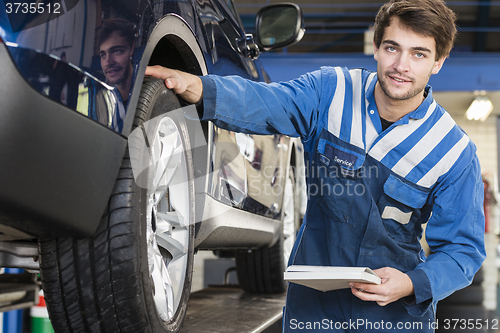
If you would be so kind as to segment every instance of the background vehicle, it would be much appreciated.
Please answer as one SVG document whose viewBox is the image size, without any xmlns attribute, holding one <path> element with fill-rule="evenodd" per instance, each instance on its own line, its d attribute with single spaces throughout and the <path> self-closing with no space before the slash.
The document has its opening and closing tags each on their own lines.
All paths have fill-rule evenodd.
<svg viewBox="0 0 500 333">
<path fill-rule="evenodd" d="M 300 171 L 304 165 L 299 140 L 281 136 L 256 136 L 229 132 L 187 116 L 195 107 L 179 109 L 185 105 L 159 81 L 144 77 L 145 66 L 158 64 L 200 75 L 211 73 L 222 75 L 236 74 L 253 80 L 270 81 L 257 59 L 259 50 L 269 50 L 294 43 L 303 35 L 301 11 L 294 5 L 271 6 L 257 15 L 257 39 L 244 33 L 232 1 L 166 1 L 56 0 L 17 5 L 5 0 L 0 15 L 0 93 L 2 121 L 0 125 L 0 196 L 1 266 L 26 268 L 35 273 L 39 270 L 51 321 L 56 332 L 79 331 L 170 332 L 179 330 L 184 317 L 191 284 L 193 255 L 196 250 L 241 250 L 236 254 L 240 283 L 245 290 L 253 292 L 284 292 L 282 275 L 300 220 L 300 208 L 305 206 L 298 189 L 304 186 Z M 128 47 L 107 46 L 112 35 L 103 38 L 104 24 L 120 18 L 119 25 L 132 24 L 134 31 L 130 45 L 133 54 L 124 58 Z M 9 308 L 23 305 L 37 291 L 32 288 L 23 298 L 12 299 Z M 124 62 L 108 65 L 110 56 L 121 57 Z M 125 73 L 120 80 L 112 78 L 119 72 Z"/>
</svg>

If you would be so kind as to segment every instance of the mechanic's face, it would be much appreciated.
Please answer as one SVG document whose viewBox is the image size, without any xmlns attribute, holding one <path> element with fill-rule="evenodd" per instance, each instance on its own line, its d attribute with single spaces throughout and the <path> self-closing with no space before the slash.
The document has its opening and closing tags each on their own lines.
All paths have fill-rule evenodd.
<svg viewBox="0 0 500 333">
<path fill-rule="evenodd" d="M 392 100 L 405 100 L 418 99 L 422 100 L 425 88 L 431 75 L 438 73 L 445 59 L 443 58 L 436 61 L 436 47 L 434 38 L 420 35 L 402 26 L 397 17 L 393 17 L 390 24 L 385 30 L 380 47 L 375 47 L 374 58 L 378 62 L 377 66 L 378 82 L 385 96 Z"/>
<path fill-rule="evenodd" d="M 131 74 L 132 70 L 131 61 L 131 57 L 133 53 L 133 47 L 130 47 L 125 38 L 119 35 L 119 33 L 114 31 L 109 38 L 100 45 L 100 52 L 101 66 L 104 72 L 106 78 L 106 82 L 111 85 L 119 85 L 125 82 L 125 81 Z"/>
</svg>

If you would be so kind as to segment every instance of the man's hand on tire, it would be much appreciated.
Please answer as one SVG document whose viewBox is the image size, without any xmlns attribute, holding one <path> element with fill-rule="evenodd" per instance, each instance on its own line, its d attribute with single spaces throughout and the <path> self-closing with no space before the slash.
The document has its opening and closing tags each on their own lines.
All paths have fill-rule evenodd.
<svg viewBox="0 0 500 333">
<path fill-rule="evenodd" d="M 189 103 L 196 104 L 203 98 L 203 87 L 201 79 L 198 76 L 176 70 L 170 69 L 157 65 L 155 66 L 148 66 L 146 69 L 145 75 L 149 75 L 164 80 L 166 87 L 172 90 L 184 100 Z"/>
</svg>

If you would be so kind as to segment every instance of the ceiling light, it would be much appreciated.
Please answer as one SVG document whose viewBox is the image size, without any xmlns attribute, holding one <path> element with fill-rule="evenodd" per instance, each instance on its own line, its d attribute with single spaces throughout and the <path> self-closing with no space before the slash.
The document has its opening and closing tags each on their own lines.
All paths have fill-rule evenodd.
<svg viewBox="0 0 500 333">
<path fill-rule="evenodd" d="M 478 120 L 485 121 L 493 109 L 493 105 L 491 101 L 485 96 L 477 96 L 473 101 L 467 110 L 465 116 L 466 114 L 467 119 L 472 120 Z"/>
</svg>

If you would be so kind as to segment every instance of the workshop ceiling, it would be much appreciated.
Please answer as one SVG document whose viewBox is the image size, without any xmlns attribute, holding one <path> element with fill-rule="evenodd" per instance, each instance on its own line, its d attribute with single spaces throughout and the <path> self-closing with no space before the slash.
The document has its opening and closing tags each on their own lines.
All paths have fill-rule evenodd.
<svg viewBox="0 0 500 333">
<path fill-rule="evenodd" d="M 478 93 L 472 92 L 437 92 L 432 94 L 437 102 L 441 105 L 455 118 L 461 117 L 465 117 L 465 113 L 467 109 L 474 99 Z M 490 116 L 500 116 L 500 91 L 490 91 L 485 93 L 485 95 L 492 103 L 495 106 Z"/>
<path fill-rule="evenodd" d="M 301 42 L 284 50 L 278 50 L 276 56 L 283 52 L 284 58 L 279 63 L 285 64 L 292 53 L 298 56 L 301 52 L 312 62 L 318 57 L 324 60 L 319 54 L 329 57 L 334 53 L 360 54 L 364 53 L 365 44 L 371 44 L 370 36 L 365 40 L 365 32 L 372 27 L 378 9 L 383 5 L 384 1 L 356 0 L 290 0 L 303 8 L 306 33 Z M 467 66 L 470 74 L 478 73 L 484 70 L 487 64 L 475 55 L 494 55 L 500 52 L 500 0 L 457 0 L 445 2 L 457 15 L 458 35 L 451 55 L 454 59 L 464 57 L 471 57 L 471 63 Z M 491 85 L 485 84 L 479 86 L 468 91 L 444 91 L 435 92 L 435 98 L 456 118 L 463 117 L 466 110 L 477 94 L 474 90 L 478 89 L 487 91 L 487 96 L 492 101 L 494 108 L 491 116 L 500 116 L 500 95 L 495 79 Z M 248 34 L 254 32 L 255 15 L 259 9 L 267 5 L 282 2 L 282 0 L 234 0 Z M 481 81 L 482 75 L 472 75 L 472 82 Z M 490 69 L 498 71 L 498 65 Z M 450 67 L 451 61 L 444 65 Z M 268 64 L 267 69 L 273 69 Z M 301 61 L 310 62 L 305 59 Z"/>
<path fill-rule="evenodd" d="M 297 4 L 303 9 L 305 22 L 306 34 L 302 41 L 294 46 L 288 48 L 287 52 L 363 52 L 365 43 L 364 38 L 364 32 L 371 27 L 378 10 L 383 3 L 382 1 L 359 0 L 342 1 L 322 0 L 309 1 L 303 0 L 292 1 Z M 457 13 L 459 31 L 453 52 L 500 52 L 500 0 L 447 1 L 448 6 Z M 281 2 L 277 0 L 244 0 L 240 1 L 236 0 L 236 5 L 247 30 L 253 30 L 255 15 L 260 8 L 266 5 Z"/>
</svg>

